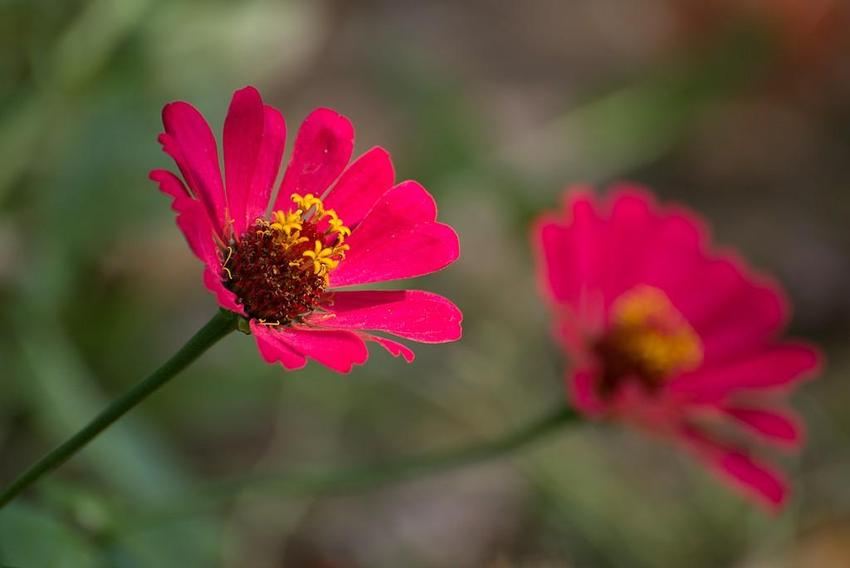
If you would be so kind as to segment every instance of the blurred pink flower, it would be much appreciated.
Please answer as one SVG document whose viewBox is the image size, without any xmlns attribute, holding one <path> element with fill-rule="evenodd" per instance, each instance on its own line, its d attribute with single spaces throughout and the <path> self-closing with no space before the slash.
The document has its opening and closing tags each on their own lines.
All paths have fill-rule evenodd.
<svg viewBox="0 0 850 568">
<path fill-rule="evenodd" d="M 194 107 L 182 101 L 163 107 L 164 132 L 159 138 L 165 152 L 175 160 L 184 180 L 165 170 L 153 170 L 149 176 L 171 197 L 178 224 L 194 254 L 205 264 L 204 282 L 222 307 L 246 318 L 264 360 L 292 369 L 304 367 L 307 356 L 341 373 L 369 358 L 364 341 L 372 341 L 410 362 L 415 357 L 407 346 L 371 332 L 382 332 L 418 342 L 437 343 L 460 339 L 462 314 L 452 302 L 436 294 L 418 290 L 380 291 L 338 291 L 342 287 L 414 277 L 438 271 L 457 259 L 459 252 L 457 234 L 447 225 L 436 222 L 437 208 L 431 195 L 414 180 L 395 184 L 391 158 L 383 148 L 372 148 L 349 165 L 354 143 L 353 127 L 345 117 L 325 108 L 313 111 L 302 124 L 275 200 L 271 193 L 279 172 L 286 136 L 285 120 L 277 109 L 265 105 L 253 86 L 235 92 L 223 126 L 224 183 L 221 174 L 216 140 L 206 121 Z"/>
<path fill-rule="evenodd" d="M 763 444 L 793 448 L 801 445 L 801 424 L 784 405 L 783 396 L 798 382 L 810 376 L 820 363 L 818 351 L 802 343 L 778 340 L 789 310 L 778 286 L 755 273 L 733 253 L 713 251 L 705 224 L 693 213 L 679 207 L 658 205 L 648 191 L 624 186 L 603 200 L 584 188 L 567 192 L 563 213 L 544 215 L 533 232 L 539 254 L 540 282 L 556 316 L 556 336 L 574 364 L 568 378 L 574 403 L 587 417 L 621 420 L 677 442 L 690 450 L 722 476 L 772 508 L 779 508 L 786 498 L 787 485 L 781 474 L 752 453 Z"/>
</svg>

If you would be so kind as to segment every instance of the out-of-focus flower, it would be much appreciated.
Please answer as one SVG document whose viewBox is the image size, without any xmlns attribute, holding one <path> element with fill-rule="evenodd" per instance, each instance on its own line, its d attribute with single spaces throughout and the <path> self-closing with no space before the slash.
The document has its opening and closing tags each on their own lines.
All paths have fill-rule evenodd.
<svg viewBox="0 0 850 568">
<path fill-rule="evenodd" d="M 423 290 L 341 291 L 337 288 L 419 276 L 438 271 L 457 259 L 459 251 L 457 234 L 447 225 L 436 222 L 437 209 L 434 200 L 421 185 L 410 180 L 394 185 L 394 171 L 387 151 L 373 147 L 348 166 L 354 143 L 353 127 L 345 117 L 327 109 L 316 109 L 302 124 L 275 200 L 271 201 L 285 143 L 285 122 L 279 111 L 264 104 L 256 89 L 247 87 L 234 93 L 223 128 L 224 184 L 220 173 L 218 148 L 213 133 L 201 114 L 186 102 L 170 103 L 163 110 L 164 133 L 159 136 L 165 152 L 174 159 L 185 181 L 165 170 L 153 170 L 149 176 L 171 197 L 178 224 L 194 254 L 205 264 L 204 282 L 222 307 L 244 317 L 264 359 L 294 370 L 305 365 L 307 356 L 337 371 L 346 372 L 369 357 L 364 341 L 372 341 L 410 362 L 414 356 L 407 346 L 371 332 L 382 332 L 418 342 L 435 343 L 457 340 L 461 334 L 461 313 L 451 301 Z"/>
<path fill-rule="evenodd" d="M 621 420 L 684 445 L 725 478 L 773 508 L 783 504 L 788 489 L 782 475 L 753 454 L 764 444 L 792 448 L 801 444 L 801 426 L 782 402 L 784 393 L 818 368 L 819 354 L 810 346 L 778 339 L 789 312 L 778 286 L 755 274 L 733 253 L 712 251 L 706 226 L 696 215 L 679 207 L 658 205 L 648 192 L 635 188 L 619 188 L 603 201 L 581 188 L 567 193 L 563 213 L 545 215 L 536 225 L 534 236 L 539 254 L 541 283 L 556 315 L 556 336 L 573 361 L 569 379 L 574 404 L 589 417 Z"/>
</svg>

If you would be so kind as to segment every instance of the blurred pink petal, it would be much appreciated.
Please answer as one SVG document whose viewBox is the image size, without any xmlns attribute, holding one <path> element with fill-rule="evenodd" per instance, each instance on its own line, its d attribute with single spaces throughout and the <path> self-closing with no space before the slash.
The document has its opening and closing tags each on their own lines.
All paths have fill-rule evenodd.
<svg viewBox="0 0 850 568">
<path fill-rule="evenodd" d="M 802 426 L 798 419 L 786 412 L 744 407 L 726 407 L 725 412 L 744 425 L 771 441 L 795 445 L 802 440 Z"/>
<path fill-rule="evenodd" d="M 750 269 L 734 252 L 713 252 L 708 227 L 698 215 L 682 207 L 659 205 L 646 189 L 622 185 L 607 198 L 599 200 L 586 187 L 567 193 L 563 213 L 542 215 L 535 227 L 535 242 L 543 292 L 553 306 L 555 336 L 573 362 L 574 370 L 568 374 L 573 404 L 589 417 L 622 421 L 663 436 L 683 436 L 718 472 L 774 506 L 783 502 L 787 488 L 775 473 L 747 457 L 745 448 L 757 440 L 743 439 L 727 447 L 694 430 L 693 425 L 709 415 L 741 427 L 740 432 L 790 446 L 801 444 L 800 427 L 778 406 L 791 386 L 812 375 L 819 365 L 819 353 L 809 345 L 778 341 L 790 311 L 780 287 Z"/>
</svg>

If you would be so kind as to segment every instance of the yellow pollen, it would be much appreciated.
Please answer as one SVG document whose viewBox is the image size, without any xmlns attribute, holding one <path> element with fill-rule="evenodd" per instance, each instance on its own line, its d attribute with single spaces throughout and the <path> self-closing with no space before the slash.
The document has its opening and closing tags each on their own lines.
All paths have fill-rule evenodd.
<svg viewBox="0 0 850 568">
<path fill-rule="evenodd" d="M 266 235 L 272 234 L 277 244 L 288 251 L 299 247 L 292 251 L 304 260 L 293 260 L 289 262 L 290 266 L 303 268 L 328 279 L 328 273 L 339 265 L 349 247 L 344 242 L 345 238 L 351 235 L 351 231 L 344 223 L 333 209 L 326 209 L 321 199 L 311 194 L 302 195 L 294 194 L 290 197 L 296 208 L 286 211 L 273 211 L 271 223 L 261 219 L 257 221 L 257 232 Z M 313 240 L 313 248 L 304 248 L 306 243 Z M 327 221 L 326 225 L 319 224 L 323 219 Z"/>
<path fill-rule="evenodd" d="M 639 286 L 627 292 L 617 299 L 612 308 L 612 325 L 611 338 L 618 351 L 630 359 L 653 378 L 663 380 L 678 372 L 692 370 L 700 365 L 703 358 L 703 347 L 699 336 L 683 316 L 672 304 L 664 292 L 651 286 Z"/>
</svg>

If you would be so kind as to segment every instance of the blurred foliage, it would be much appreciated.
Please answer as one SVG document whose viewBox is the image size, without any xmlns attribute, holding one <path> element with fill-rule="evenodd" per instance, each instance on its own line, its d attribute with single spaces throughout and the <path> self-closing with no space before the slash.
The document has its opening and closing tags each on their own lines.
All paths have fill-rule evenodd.
<svg viewBox="0 0 850 568">
<path fill-rule="evenodd" d="M 832 544 L 848 531 L 850 455 L 850 360 L 844 347 L 850 322 L 849 201 L 850 70 L 841 50 L 819 51 L 817 66 L 788 55 L 796 45 L 776 30 L 768 1 L 740 15 L 727 6 L 690 42 L 694 21 L 679 27 L 680 0 L 534 0 L 523 3 L 370 1 L 2 0 L 0 10 L 0 348 L 5 390 L 0 400 L 0 477 L 7 481 L 172 353 L 215 309 L 199 280 L 200 269 L 176 230 L 166 201 L 146 178 L 149 169 L 169 165 L 156 143 L 161 106 L 176 97 L 196 104 L 219 131 L 230 93 L 252 83 L 287 116 L 290 134 L 311 107 L 330 105 L 353 118 L 360 152 L 377 143 L 392 151 L 399 179 L 420 179 L 439 199 L 441 216 L 461 233 L 463 258 L 448 270 L 415 283 L 454 298 L 465 312 L 465 338 L 457 345 L 417 347 L 418 360 L 410 367 L 377 351 L 368 365 L 343 378 L 313 365 L 292 375 L 261 363 L 250 340 L 234 335 L 0 517 L 0 564 L 19 567 L 60 566 L 550 567 L 555 566 L 828 566 L 850 565 L 850 553 Z M 797 498 L 779 519 L 753 509 L 672 450 L 616 428 L 588 426 L 561 434 L 511 459 L 349 496 L 319 496 L 292 490 L 290 472 L 354 468 L 498 435 L 528 422 L 561 399 L 564 361 L 548 337 L 547 317 L 537 297 L 526 225 L 541 209 L 555 206 L 565 185 L 632 178 L 705 212 L 723 243 L 733 243 L 785 282 L 798 309 L 793 329 L 825 344 L 830 370 L 795 399 L 809 426 L 809 443 L 802 456 L 789 456 Z"/>
</svg>

